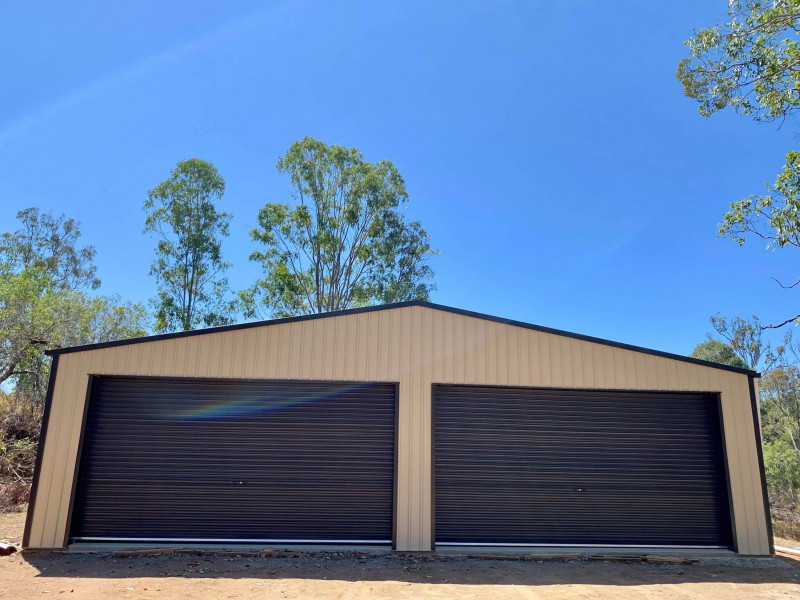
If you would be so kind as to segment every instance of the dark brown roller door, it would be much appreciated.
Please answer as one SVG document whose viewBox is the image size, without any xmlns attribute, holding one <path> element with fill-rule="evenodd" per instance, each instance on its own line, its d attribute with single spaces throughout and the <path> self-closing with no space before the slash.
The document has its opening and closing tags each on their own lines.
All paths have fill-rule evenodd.
<svg viewBox="0 0 800 600">
<path fill-rule="evenodd" d="M 156 378 L 93 377 L 71 527 L 72 541 L 136 540 L 332 542 L 390 544 L 393 526 L 395 385 Z"/>
<path fill-rule="evenodd" d="M 455 386 L 434 386 L 435 534 L 436 544 L 520 544 L 690 546 L 730 547 L 731 531 L 721 425 L 716 395 L 637 392 L 603 392 Z"/>
</svg>

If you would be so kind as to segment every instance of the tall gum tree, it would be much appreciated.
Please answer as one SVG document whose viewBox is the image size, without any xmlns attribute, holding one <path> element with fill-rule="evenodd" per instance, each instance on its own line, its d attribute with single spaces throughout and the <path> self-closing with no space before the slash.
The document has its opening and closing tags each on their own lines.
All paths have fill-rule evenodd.
<svg viewBox="0 0 800 600">
<path fill-rule="evenodd" d="M 150 190 L 144 206 L 146 212 L 145 231 L 157 237 L 156 254 L 150 273 L 156 278 L 158 294 L 154 301 L 156 331 L 163 332 L 194 329 L 201 326 L 214 326 L 231 322 L 233 306 L 228 297 L 228 282 L 224 275 L 229 265 L 222 257 L 222 240 L 229 235 L 230 214 L 218 211 L 216 205 L 223 197 L 226 183 L 213 164 L 195 157 L 178 163 L 171 173 L 169 178 Z"/>
<path fill-rule="evenodd" d="M 428 298 L 434 287 L 431 282 L 433 272 L 427 261 L 437 253 L 431 248 L 428 234 L 417 221 L 408 221 L 403 212 L 409 198 L 402 175 L 391 161 L 383 160 L 374 163 L 366 161 L 360 151 L 306 137 L 294 143 L 276 165 L 280 173 L 289 174 L 295 204 L 267 203 L 258 214 L 258 227 L 252 230 L 251 238 L 260 246 L 249 258 L 261 264 L 265 276 L 239 295 L 248 317 L 284 316 L 340 310 L 358 306 Z"/>
</svg>

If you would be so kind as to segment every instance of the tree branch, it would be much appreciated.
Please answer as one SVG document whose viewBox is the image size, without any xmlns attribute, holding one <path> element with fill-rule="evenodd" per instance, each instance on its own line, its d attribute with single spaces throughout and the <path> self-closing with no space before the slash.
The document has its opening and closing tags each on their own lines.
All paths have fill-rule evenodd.
<svg viewBox="0 0 800 600">
<path fill-rule="evenodd" d="M 762 329 L 777 329 L 782 327 L 794 321 L 800 320 L 800 313 L 778 324 L 774 324 L 762 326 Z"/>
<path fill-rule="evenodd" d="M 800 284 L 800 280 L 799 280 L 793 284 L 788 286 L 781 283 L 777 278 L 773 277 L 770 278 L 777 283 L 781 288 L 786 289 L 791 289 L 795 287 Z"/>
</svg>

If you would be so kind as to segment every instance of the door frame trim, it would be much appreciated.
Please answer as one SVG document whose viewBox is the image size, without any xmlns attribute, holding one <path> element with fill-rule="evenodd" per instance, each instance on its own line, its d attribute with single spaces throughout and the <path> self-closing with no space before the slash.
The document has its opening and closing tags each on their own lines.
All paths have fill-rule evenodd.
<svg viewBox="0 0 800 600">
<path fill-rule="evenodd" d="M 736 534 L 736 525 L 731 485 L 730 470 L 728 457 L 726 432 L 724 422 L 722 398 L 722 393 L 715 393 L 716 398 L 723 455 L 725 484 L 728 501 L 728 510 L 729 514 L 731 542 L 729 548 L 731 550 L 738 553 L 738 542 Z"/>
<path fill-rule="evenodd" d="M 62 547 L 67 547 L 70 542 L 71 534 L 72 521 L 76 492 L 79 486 L 79 480 L 83 479 L 81 471 L 81 458 L 83 453 L 85 436 L 86 434 L 88 412 L 94 386 L 97 376 L 90 374 L 88 378 L 83 410 L 83 415 L 80 428 L 78 448 L 74 466 L 70 496 L 68 507 L 64 538 Z"/>
</svg>

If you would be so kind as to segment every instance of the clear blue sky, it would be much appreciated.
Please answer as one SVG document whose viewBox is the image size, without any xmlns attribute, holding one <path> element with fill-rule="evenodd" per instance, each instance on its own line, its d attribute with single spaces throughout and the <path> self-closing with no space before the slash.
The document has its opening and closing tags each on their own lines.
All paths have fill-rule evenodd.
<svg viewBox="0 0 800 600">
<path fill-rule="evenodd" d="M 726 0 L 598 3 L 594 1 L 390 2 L 192 2 L 160 2 L 4 3 L 0 13 L 0 231 L 11 230 L 15 211 L 35 204 L 82 220 L 85 242 L 96 245 L 103 292 L 142 302 L 153 294 L 155 284 L 147 274 L 155 242 L 143 234 L 142 200 L 179 160 L 194 156 L 213 161 L 229 184 L 223 208 L 234 214 L 232 234 L 225 246 L 233 287 L 244 288 L 258 275 L 247 234 L 264 202 L 288 201 L 290 187 L 273 166 L 291 142 L 306 135 L 361 149 L 369 160 L 392 159 L 403 173 L 411 196 L 409 215 L 422 221 L 442 255 L 435 259 L 436 302 L 670 351 L 688 353 L 707 331 L 710 313 L 757 315 L 774 322 L 797 312 L 798 292 L 779 289 L 770 276 L 792 280 L 800 271 L 791 251 L 768 252 L 755 240 L 741 248 L 716 236 L 716 226 L 729 203 L 774 179 L 786 152 L 796 146 L 796 126 L 757 125 L 730 113 L 701 119 L 694 103 L 683 96 L 674 73 L 691 30 L 724 20 Z"/>
</svg>

